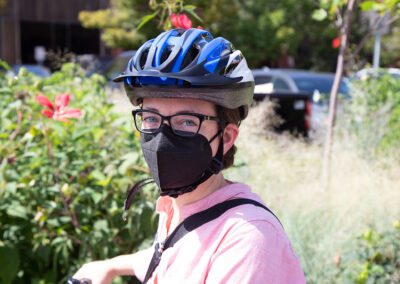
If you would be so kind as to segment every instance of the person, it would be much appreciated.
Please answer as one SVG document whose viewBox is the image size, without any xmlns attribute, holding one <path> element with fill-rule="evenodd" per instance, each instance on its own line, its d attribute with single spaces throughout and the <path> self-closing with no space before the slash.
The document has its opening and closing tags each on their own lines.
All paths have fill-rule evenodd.
<svg viewBox="0 0 400 284">
<path fill-rule="evenodd" d="M 246 118 L 253 97 L 254 79 L 241 52 L 235 49 L 229 41 L 221 37 L 215 38 L 207 31 L 200 29 L 174 29 L 163 33 L 142 45 L 128 64 L 127 68 L 114 81 L 124 83 L 127 95 L 134 106 L 139 106 L 133 113 L 136 128 L 141 134 L 141 147 L 152 176 L 161 192 L 156 205 L 156 210 L 159 215 L 159 224 L 153 247 L 128 255 L 122 255 L 107 260 L 91 262 L 82 266 L 73 277 L 77 279 L 90 279 L 92 283 L 110 283 L 114 277 L 121 275 L 134 275 L 143 282 L 154 252 L 158 250 L 162 255 L 152 272 L 148 273 L 147 283 L 305 283 L 305 278 L 299 261 L 279 220 L 265 208 L 251 204 L 244 204 L 230 208 L 215 218 L 190 231 L 167 249 L 160 247 L 181 223 L 197 213 L 230 200 L 245 198 L 262 205 L 262 201 L 246 184 L 230 181 L 224 178 L 222 170 L 233 165 L 240 122 Z"/>
</svg>

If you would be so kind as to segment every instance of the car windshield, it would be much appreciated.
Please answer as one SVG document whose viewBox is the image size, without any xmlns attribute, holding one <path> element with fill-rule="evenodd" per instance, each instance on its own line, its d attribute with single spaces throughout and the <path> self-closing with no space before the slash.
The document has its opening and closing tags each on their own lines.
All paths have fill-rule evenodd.
<svg viewBox="0 0 400 284">
<path fill-rule="evenodd" d="M 302 91 L 307 92 L 312 94 L 316 90 L 324 94 L 329 94 L 331 90 L 333 83 L 333 78 L 310 77 L 295 77 L 293 79 L 297 86 L 300 91 Z M 343 94 L 348 95 L 349 91 L 349 89 L 347 84 L 343 79 L 342 81 L 339 88 L 339 93 Z"/>
</svg>

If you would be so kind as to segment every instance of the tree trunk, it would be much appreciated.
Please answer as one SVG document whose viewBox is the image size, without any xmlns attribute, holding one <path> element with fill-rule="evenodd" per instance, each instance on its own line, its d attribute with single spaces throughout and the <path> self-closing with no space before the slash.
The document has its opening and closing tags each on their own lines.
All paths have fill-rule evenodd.
<svg viewBox="0 0 400 284">
<path fill-rule="evenodd" d="M 328 189 L 330 185 L 331 173 L 331 155 L 333 142 L 333 138 L 336 115 L 337 102 L 338 92 L 343 73 L 344 65 L 344 58 L 346 51 L 348 43 L 348 39 L 355 0 L 350 0 L 347 2 L 347 6 L 344 17 L 345 19 L 340 30 L 341 30 L 341 42 L 337 61 L 337 65 L 335 77 L 333 85 L 331 90 L 330 97 L 329 111 L 328 126 L 324 147 L 323 159 L 322 178 L 322 189 Z"/>
</svg>

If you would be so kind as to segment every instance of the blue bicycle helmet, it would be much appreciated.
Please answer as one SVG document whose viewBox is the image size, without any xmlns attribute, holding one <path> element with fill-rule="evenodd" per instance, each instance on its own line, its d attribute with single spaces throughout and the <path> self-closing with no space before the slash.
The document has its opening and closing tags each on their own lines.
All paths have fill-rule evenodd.
<svg viewBox="0 0 400 284">
<path fill-rule="evenodd" d="M 114 79 L 115 82 L 124 82 L 126 92 L 133 105 L 139 105 L 143 98 L 149 97 L 174 98 L 188 98 L 205 100 L 230 109 L 241 108 L 242 119 L 247 116 L 248 109 L 253 100 L 254 86 L 254 79 L 245 59 L 239 50 L 235 50 L 229 41 L 221 37 L 215 38 L 206 30 L 192 28 L 187 30 L 181 29 L 176 29 L 164 32 L 154 39 L 148 41 L 142 45 L 128 63 L 126 70 Z"/>
</svg>

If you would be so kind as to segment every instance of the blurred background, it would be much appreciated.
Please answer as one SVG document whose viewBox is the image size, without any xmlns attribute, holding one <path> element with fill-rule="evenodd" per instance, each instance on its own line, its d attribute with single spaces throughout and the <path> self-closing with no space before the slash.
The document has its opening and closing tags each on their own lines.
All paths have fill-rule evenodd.
<svg viewBox="0 0 400 284">
<path fill-rule="evenodd" d="M 245 55 L 256 81 L 254 103 L 248 119 L 242 125 L 234 167 L 225 173 L 229 179 L 248 183 L 279 216 L 300 258 L 309 283 L 400 283 L 400 0 L 361 1 L 271 0 L 247 1 L 164 0 L 0 0 L 0 199 L 0 283 L 62 283 L 86 262 L 134 252 L 151 244 L 157 222 L 154 206 L 158 190 L 149 186 L 136 195 L 126 221 L 122 220 L 124 199 L 130 187 L 149 173 L 141 155 L 138 133 L 134 129 L 130 113 L 131 107 L 121 87 L 110 80 L 119 74 L 141 44 L 166 29 L 199 27 L 230 40 Z M 345 61 L 340 74 L 328 184 L 323 181 L 323 151 L 329 124 L 329 106 L 339 57 Z M 114 283 L 129 283 L 131 279 L 117 278 Z"/>
</svg>

